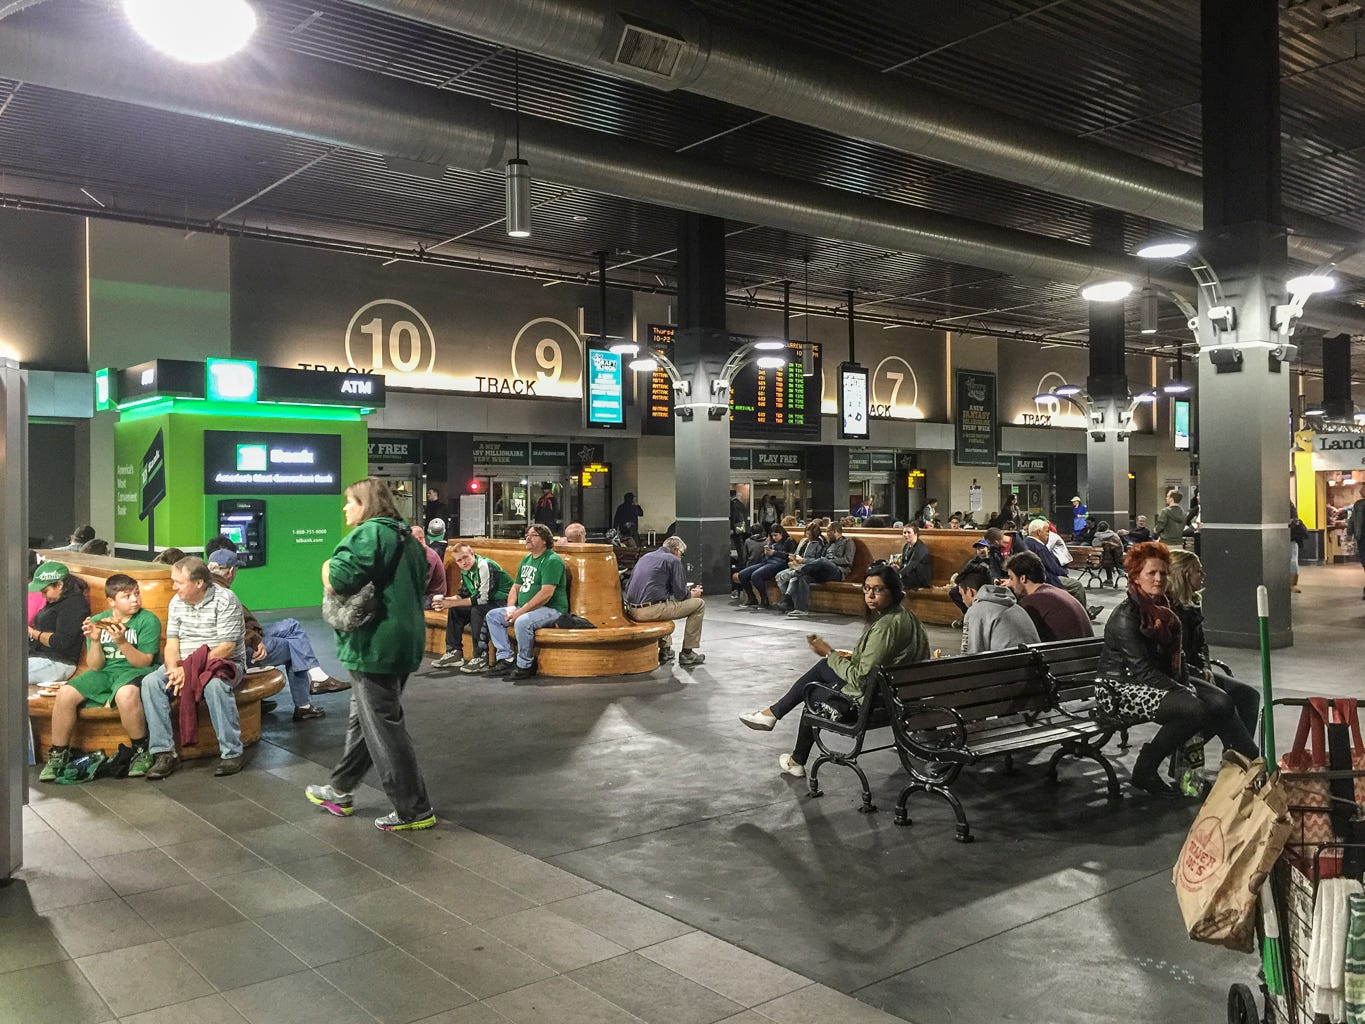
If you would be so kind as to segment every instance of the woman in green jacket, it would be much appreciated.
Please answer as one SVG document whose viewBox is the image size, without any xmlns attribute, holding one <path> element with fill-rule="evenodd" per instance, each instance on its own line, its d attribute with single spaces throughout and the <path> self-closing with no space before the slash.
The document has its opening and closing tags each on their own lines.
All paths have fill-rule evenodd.
<svg viewBox="0 0 1365 1024">
<path fill-rule="evenodd" d="M 740 716 L 740 720 L 751 729 L 770 731 L 787 713 L 804 706 L 806 686 L 811 683 L 820 684 L 856 703 L 861 699 L 868 679 L 877 668 L 927 660 L 930 655 L 928 640 L 922 625 L 902 604 L 903 586 L 895 569 L 882 562 L 869 566 L 863 586 L 867 626 L 851 653 L 833 650 L 827 642 L 814 635 L 808 638 L 809 646 L 821 659 L 792 685 L 786 694 L 771 707 Z M 795 776 L 804 776 L 806 761 L 814 742 L 814 731 L 803 716 L 793 753 L 780 755 L 779 768 L 783 773 Z"/>
<path fill-rule="evenodd" d="M 306 787 L 308 800 L 335 815 L 348 816 L 354 812 L 352 793 L 373 765 L 395 810 L 374 822 L 380 830 L 393 831 L 430 828 L 436 820 L 404 721 L 400 700 L 408 675 L 420 665 L 424 648 L 425 625 L 422 606 L 427 572 L 426 556 L 403 522 L 385 482 L 369 476 L 345 488 L 345 524 L 352 529 L 322 566 L 322 583 L 327 592 L 350 596 L 372 582 L 379 596 L 379 614 L 372 622 L 351 632 L 337 632 L 336 653 L 354 678 L 345 748 L 328 785 Z"/>
</svg>

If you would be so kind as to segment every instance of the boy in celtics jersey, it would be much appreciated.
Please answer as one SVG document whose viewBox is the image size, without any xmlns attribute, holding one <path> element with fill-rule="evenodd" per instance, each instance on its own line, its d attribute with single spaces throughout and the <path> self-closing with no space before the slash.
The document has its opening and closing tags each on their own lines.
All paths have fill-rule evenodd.
<svg viewBox="0 0 1365 1024">
<path fill-rule="evenodd" d="M 159 662 L 162 624 L 153 613 L 143 608 L 137 581 L 122 573 L 109 576 L 104 587 L 109 609 L 86 619 L 81 629 L 87 640 L 86 669 L 61 687 L 54 699 L 52 718 L 52 743 L 46 763 L 39 776 L 39 782 L 54 782 L 69 761 L 69 747 L 80 709 L 115 706 L 135 752 L 129 776 L 144 776 L 153 759 L 147 749 L 148 730 L 141 702 L 140 681 Z"/>
</svg>

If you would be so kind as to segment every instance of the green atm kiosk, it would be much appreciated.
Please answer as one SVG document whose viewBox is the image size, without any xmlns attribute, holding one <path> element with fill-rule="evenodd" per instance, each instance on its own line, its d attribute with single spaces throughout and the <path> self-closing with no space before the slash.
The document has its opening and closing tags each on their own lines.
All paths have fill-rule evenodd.
<svg viewBox="0 0 1365 1024">
<path fill-rule="evenodd" d="M 104 373 L 96 399 L 120 415 L 115 430 L 115 549 L 120 556 L 148 558 L 169 546 L 200 553 L 206 540 L 221 532 L 238 544 L 243 564 L 233 588 L 247 606 L 256 609 L 316 606 L 320 601 L 320 566 L 346 532 L 342 512 L 344 486 L 367 473 L 367 428 L 363 416 L 384 404 L 384 378 L 372 375 L 258 366 L 245 360 L 210 360 L 206 363 L 156 359 L 136 367 Z"/>
</svg>

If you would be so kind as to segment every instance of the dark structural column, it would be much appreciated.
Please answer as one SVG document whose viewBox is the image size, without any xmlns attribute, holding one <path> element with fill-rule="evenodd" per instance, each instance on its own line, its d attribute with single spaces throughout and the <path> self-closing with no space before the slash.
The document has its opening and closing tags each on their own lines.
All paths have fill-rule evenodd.
<svg viewBox="0 0 1365 1024">
<path fill-rule="evenodd" d="M 1082 495 L 1093 522 L 1107 521 L 1115 530 L 1128 525 L 1128 497 L 1129 447 L 1124 423 L 1119 420 L 1129 407 L 1125 357 L 1125 311 L 1123 302 L 1090 302 L 1089 307 L 1089 374 L 1087 378 L 1087 391 L 1091 397 L 1092 415 L 1087 434 L 1086 488 Z M 1123 243 L 1123 216 L 1113 211 L 1097 211 L 1093 221 L 1092 248 L 1121 252 Z M 1058 494 L 1059 505 L 1068 497 Z"/>
<path fill-rule="evenodd" d="M 675 418 L 675 464 L 677 532 L 687 545 L 686 561 L 689 581 L 699 582 L 713 599 L 730 594 L 729 471 L 730 430 L 728 414 L 714 418 L 698 408 L 690 418 Z M 725 324 L 724 219 L 680 212 L 678 259 L 678 321 L 674 349 L 676 365 L 683 379 L 691 382 L 692 402 L 708 401 L 711 380 L 717 379 L 732 348 Z"/>
<path fill-rule="evenodd" d="M 1278 25 L 1278 0 L 1202 0 L 1202 90 L 1204 225 L 1198 252 L 1221 279 L 1223 302 L 1236 310 L 1233 330 L 1216 330 L 1207 313 L 1218 302 L 1208 288 L 1200 288 L 1198 391 L 1202 518 L 1201 553 L 1209 578 L 1205 602 L 1206 634 L 1211 644 L 1258 647 L 1255 587 L 1264 583 L 1269 591 L 1271 645 L 1292 645 L 1287 517 L 1290 378 L 1271 320 L 1273 306 L 1285 302 L 1286 246 L 1281 210 Z"/>
<path fill-rule="evenodd" d="M 27 510 L 28 446 L 27 377 L 14 361 L 0 354 L 0 443 L 0 491 L 11 499 L 0 502 L 0 577 L 6 597 L 0 616 L 0 728 L 0 882 L 10 877 L 22 862 L 22 807 L 26 797 L 26 734 L 29 729 L 26 697 L 27 643 L 24 599 L 27 582 Z"/>
</svg>

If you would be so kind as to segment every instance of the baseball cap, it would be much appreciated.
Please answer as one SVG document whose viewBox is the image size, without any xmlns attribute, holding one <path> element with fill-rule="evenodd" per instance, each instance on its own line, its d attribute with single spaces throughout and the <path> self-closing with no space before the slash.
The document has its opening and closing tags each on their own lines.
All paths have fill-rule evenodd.
<svg viewBox="0 0 1365 1024">
<path fill-rule="evenodd" d="M 1082 499 L 1078 496 L 1073 496 L 1070 502 L 1080 503 Z"/>
<path fill-rule="evenodd" d="M 211 553 L 208 558 L 209 567 L 211 572 L 221 570 L 225 573 L 228 570 L 237 568 L 240 563 L 237 553 L 227 549 L 220 549 Z"/>
<path fill-rule="evenodd" d="M 61 582 L 69 575 L 68 567 L 60 562 L 48 561 L 40 565 L 28 587 L 29 592 L 37 592 L 50 585 Z"/>
<path fill-rule="evenodd" d="M 973 542 L 973 547 L 990 547 L 989 543 L 983 538 Z"/>
<path fill-rule="evenodd" d="M 428 522 L 426 531 L 428 535 L 439 535 L 445 533 L 445 523 L 443 519 L 437 517 L 432 519 Z"/>
</svg>

